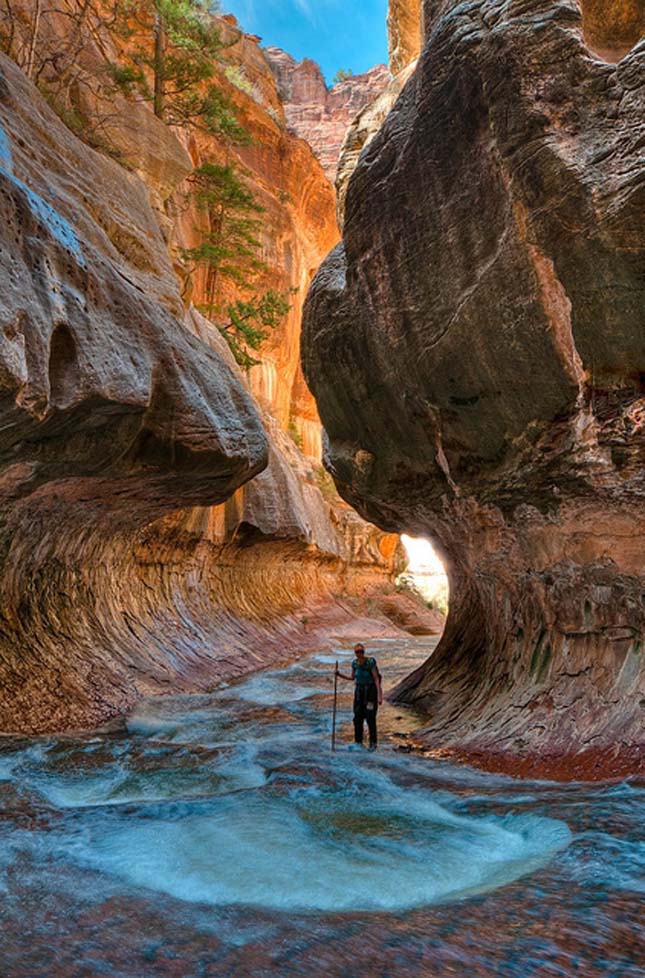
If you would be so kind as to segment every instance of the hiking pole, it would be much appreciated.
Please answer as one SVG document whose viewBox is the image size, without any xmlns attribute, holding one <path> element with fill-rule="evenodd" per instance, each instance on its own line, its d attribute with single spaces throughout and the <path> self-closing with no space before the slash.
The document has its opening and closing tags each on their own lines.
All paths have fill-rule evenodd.
<svg viewBox="0 0 645 978">
<path fill-rule="evenodd" d="M 332 752 L 334 752 L 336 748 L 335 744 L 336 740 L 336 724 L 337 702 L 337 691 L 338 669 L 338 662 L 336 660 L 334 678 L 334 695 L 333 704 L 332 725 L 331 748 Z"/>
</svg>

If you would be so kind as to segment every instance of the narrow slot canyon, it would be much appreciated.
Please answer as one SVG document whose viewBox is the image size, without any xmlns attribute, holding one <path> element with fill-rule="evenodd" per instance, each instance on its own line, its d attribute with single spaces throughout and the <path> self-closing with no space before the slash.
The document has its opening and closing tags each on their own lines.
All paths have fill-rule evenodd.
<svg viewBox="0 0 645 978">
<path fill-rule="evenodd" d="M 645 674 L 645 287 L 644 196 L 645 11 L 640 0 L 338 0 L 105 2 L 0 0 L 0 815 L 1 978 L 452 978 L 640 978 Z"/>
</svg>

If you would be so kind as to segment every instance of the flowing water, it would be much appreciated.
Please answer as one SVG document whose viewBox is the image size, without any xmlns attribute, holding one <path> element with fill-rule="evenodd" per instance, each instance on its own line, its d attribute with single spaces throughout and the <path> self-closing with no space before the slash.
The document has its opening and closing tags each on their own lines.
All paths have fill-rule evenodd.
<svg viewBox="0 0 645 978">
<path fill-rule="evenodd" d="M 329 750 L 333 661 L 350 662 L 351 652 L 343 648 L 260 674 L 207 695 L 164 697 L 144 701 L 130 717 L 124 733 L 0 742 L 0 978 L 183 978 L 287 976 L 366 978 L 484 976 L 552 978 L 572 975 L 635 978 L 645 971 L 641 924 L 645 846 L 640 832 L 645 796 L 643 784 L 592 785 L 518 781 L 429 760 L 401 751 L 401 734 L 419 722 L 412 714 L 387 704 L 379 717 L 383 743 L 376 754 L 350 748 L 350 683 L 340 696 L 340 744 L 335 755 Z M 428 655 L 429 640 L 373 644 L 388 686 Z"/>
</svg>

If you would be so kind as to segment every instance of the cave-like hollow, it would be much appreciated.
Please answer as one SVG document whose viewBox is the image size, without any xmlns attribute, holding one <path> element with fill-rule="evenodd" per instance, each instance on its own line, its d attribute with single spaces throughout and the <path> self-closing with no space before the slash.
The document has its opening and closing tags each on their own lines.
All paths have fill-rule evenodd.
<svg viewBox="0 0 645 978">
<path fill-rule="evenodd" d="M 583 20 L 583 31 L 585 39 L 590 49 L 606 61 L 612 63 L 620 61 L 645 35 L 645 6 L 641 0 L 580 0 Z"/>
<path fill-rule="evenodd" d="M 328 437 L 327 464 L 344 498 L 380 527 L 432 538 L 443 556 L 450 579 L 450 610 L 442 640 L 428 662 L 400 685 L 397 697 L 427 712 L 426 742 L 476 759 L 509 756 L 511 769 L 559 776 L 575 770 L 585 776 L 642 769 L 643 650 L 645 627 L 642 500 L 644 291 L 640 148 L 642 56 L 642 4 L 563 4 L 536 0 L 530 28 L 519 4 L 492 4 L 480 18 L 480 6 L 425 0 L 426 43 L 416 68 L 385 122 L 363 153 L 346 192 L 343 244 L 331 253 L 312 285 L 305 310 L 303 363 Z M 607 56 L 589 56 L 594 42 Z"/>
</svg>

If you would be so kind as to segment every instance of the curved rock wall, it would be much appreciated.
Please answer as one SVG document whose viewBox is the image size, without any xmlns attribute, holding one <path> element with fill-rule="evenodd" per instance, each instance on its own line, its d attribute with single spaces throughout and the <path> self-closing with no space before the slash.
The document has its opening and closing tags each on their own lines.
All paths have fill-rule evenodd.
<svg viewBox="0 0 645 978">
<path fill-rule="evenodd" d="M 645 281 L 642 165 L 644 61 L 642 44 L 611 65 L 586 48 L 578 4 L 545 0 L 426 3 L 427 42 L 418 66 L 380 132 L 363 153 L 348 188 L 343 244 L 333 251 L 314 281 L 307 303 L 303 337 L 305 375 L 316 397 L 329 442 L 327 464 L 344 498 L 384 529 L 430 535 L 445 558 L 451 582 L 451 606 L 446 632 L 434 656 L 397 693 L 428 711 L 427 743 L 513 769 L 598 775 L 637 769 L 642 764 L 643 640 L 645 617 L 643 482 L 644 447 Z"/>
<path fill-rule="evenodd" d="M 618 62 L 645 34 L 645 6 L 641 0 L 581 0 L 584 36 L 591 48 L 608 62 Z"/>
<path fill-rule="evenodd" d="M 4 285 L 0 298 L 0 730 L 36 733 L 97 725 L 125 711 L 141 694 L 211 688 L 217 681 L 324 642 L 332 631 L 392 628 L 376 608 L 376 621 L 360 623 L 361 608 L 388 580 L 398 561 L 397 542 L 322 497 L 314 469 L 271 416 L 262 416 L 217 331 L 192 310 L 187 317 L 167 249 L 170 221 L 161 214 L 162 193 L 76 139 L 10 61 L 0 58 L 0 262 Z M 164 172 L 164 198 L 185 175 L 191 160 L 168 128 L 158 126 L 154 159 L 137 150 L 138 170 L 144 174 Z"/>
<path fill-rule="evenodd" d="M 218 503 L 267 464 L 268 443 L 252 400 L 230 367 L 180 326 L 181 305 L 163 241 L 143 184 L 75 140 L 12 63 L 2 58 L 0 82 L 0 207 L 2 211 L 0 255 L 4 285 L 0 299 L 0 464 L 0 553 L 3 565 L 0 636 L 2 687 L 8 694 L 0 724 L 4 728 L 17 716 L 51 716 L 51 703 L 34 697 L 29 710 L 21 697 L 42 680 L 37 669 L 22 669 L 44 649 L 43 619 L 57 631 L 74 588 L 57 588 L 69 570 L 58 555 L 71 549 L 94 551 L 92 574 L 104 573 L 94 541 L 107 533 L 125 534 L 181 506 Z M 51 669 L 47 681 L 65 693 L 65 679 Z M 67 632 L 65 646 L 70 659 L 75 653 L 74 640 Z M 71 615 L 81 614 L 72 601 Z"/>
</svg>

